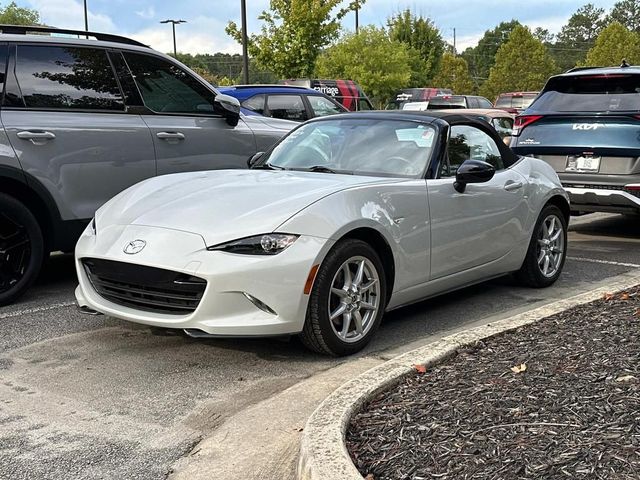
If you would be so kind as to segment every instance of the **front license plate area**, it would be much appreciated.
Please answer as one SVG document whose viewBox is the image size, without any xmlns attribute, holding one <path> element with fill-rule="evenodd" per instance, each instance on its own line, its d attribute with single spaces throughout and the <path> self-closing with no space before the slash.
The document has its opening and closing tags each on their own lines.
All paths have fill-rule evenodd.
<svg viewBox="0 0 640 480">
<path fill-rule="evenodd" d="M 600 165 L 601 157 L 585 156 L 568 156 L 567 159 L 566 171 L 575 172 L 598 172 Z"/>
</svg>

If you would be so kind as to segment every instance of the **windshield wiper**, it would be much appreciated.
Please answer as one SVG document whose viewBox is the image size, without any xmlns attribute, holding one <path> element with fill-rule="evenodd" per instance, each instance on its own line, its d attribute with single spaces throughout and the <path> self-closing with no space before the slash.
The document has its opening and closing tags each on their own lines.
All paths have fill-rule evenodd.
<svg viewBox="0 0 640 480">
<path fill-rule="evenodd" d="M 262 163 L 264 164 L 255 165 L 250 168 L 253 169 L 261 169 L 280 170 L 285 170 L 285 168 L 277 165 L 275 165 L 268 163 Z"/>
<path fill-rule="evenodd" d="M 316 165 L 303 169 L 313 172 L 330 173 L 334 174 L 338 173 L 334 170 L 328 167 L 320 165 Z"/>
</svg>

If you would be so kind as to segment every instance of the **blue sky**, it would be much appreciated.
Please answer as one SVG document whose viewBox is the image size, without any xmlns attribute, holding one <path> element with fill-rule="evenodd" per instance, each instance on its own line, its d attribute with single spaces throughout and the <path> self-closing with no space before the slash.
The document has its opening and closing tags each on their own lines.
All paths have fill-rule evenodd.
<svg viewBox="0 0 640 480">
<path fill-rule="evenodd" d="M 161 51 L 172 51 L 171 25 L 160 25 L 158 21 L 169 18 L 188 20 L 187 24 L 177 26 L 177 36 L 178 50 L 191 53 L 240 52 L 240 47 L 224 33 L 224 27 L 229 20 L 240 21 L 240 0 L 87 0 L 89 7 L 89 27 L 93 30 L 127 35 L 140 40 Z M 451 42 L 456 28 L 458 51 L 475 44 L 486 29 L 492 28 L 500 22 L 514 18 L 533 28 L 540 26 L 548 29 L 553 33 L 557 32 L 575 10 L 588 1 L 558 0 L 420 0 L 404 1 L 368 0 L 361 10 L 360 23 L 383 25 L 387 17 L 400 10 L 406 8 L 430 17 L 441 30 L 443 37 Z M 41 14 L 44 22 L 52 26 L 83 29 L 83 13 L 82 0 L 17 0 L 18 5 L 36 8 Z M 258 14 L 269 6 L 269 0 L 248 0 L 249 32 L 259 31 Z M 590 0 L 597 6 L 609 9 L 616 1 Z M 354 20 L 352 14 L 344 20 L 344 27 L 352 29 Z"/>
</svg>

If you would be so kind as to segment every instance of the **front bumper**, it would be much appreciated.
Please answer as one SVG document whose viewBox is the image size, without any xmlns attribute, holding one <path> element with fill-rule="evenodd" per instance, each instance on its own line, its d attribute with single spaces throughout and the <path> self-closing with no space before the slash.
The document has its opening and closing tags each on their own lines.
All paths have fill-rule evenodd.
<svg viewBox="0 0 640 480">
<path fill-rule="evenodd" d="M 621 187 L 603 185 L 578 187 L 565 185 L 564 189 L 569 194 L 571 207 L 572 211 L 590 212 L 637 213 L 640 209 L 640 198 L 633 193 L 625 190 Z"/>
<path fill-rule="evenodd" d="M 76 245 L 75 258 L 79 284 L 75 292 L 78 306 L 90 308 L 106 315 L 137 323 L 166 328 L 184 329 L 196 334 L 200 332 L 215 336 L 264 336 L 294 334 L 301 331 L 305 320 L 308 298 L 303 292 L 311 268 L 322 260 L 333 242 L 326 239 L 302 236 L 292 245 L 280 254 L 272 256 L 256 256 L 232 254 L 218 251 L 207 251 L 204 239 L 196 234 L 167 229 L 133 225 L 104 227 L 96 236 L 87 228 Z M 98 294 L 91 283 L 82 263 L 82 258 L 94 258 L 130 263 L 169 270 L 205 279 L 207 286 L 195 311 L 181 315 L 149 312 L 111 302 Z M 134 239 L 144 239 L 148 245 L 139 253 L 134 255 L 124 254 L 123 247 Z M 245 293 L 266 305 L 275 313 L 270 313 L 260 308 L 247 297 Z"/>
</svg>

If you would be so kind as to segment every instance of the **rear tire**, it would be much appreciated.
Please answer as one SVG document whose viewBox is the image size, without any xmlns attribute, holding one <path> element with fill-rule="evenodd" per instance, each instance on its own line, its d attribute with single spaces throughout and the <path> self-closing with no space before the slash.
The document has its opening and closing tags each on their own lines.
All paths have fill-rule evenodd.
<svg viewBox="0 0 640 480">
<path fill-rule="evenodd" d="M 350 355 L 362 349 L 369 343 L 380 323 L 386 307 L 386 279 L 382 262 L 374 249 L 368 244 L 360 240 L 348 239 L 338 243 L 329 253 L 318 270 L 310 296 L 305 324 L 300 336 L 302 343 L 308 348 L 319 353 L 335 356 Z"/>
<path fill-rule="evenodd" d="M 0 306 L 8 305 L 14 301 L 26 291 L 37 278 L 44 260 L 44 243 L 41 229 L 35 217 L 30 210 L 13 197 L 0 193 Z"/>
<path fill-rule="evenodd" d="M 562 212 L 557 206 L 548 204 L 543 209 L 535 225 L 526 256 L 522 266 L 516 274 L 516 278 L 524 285 L 535 288 L 542 288 L 550 286 L 559 278 L 566 258 L 567 238 L 567 222 Z"/>
</svg>

